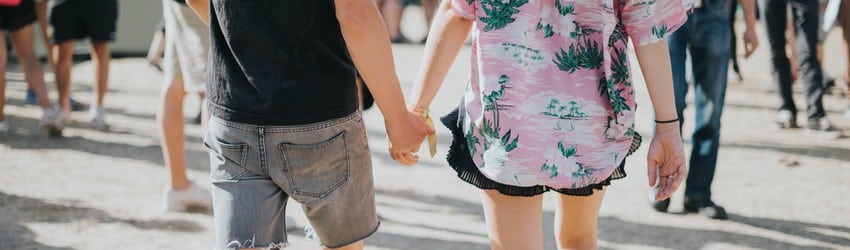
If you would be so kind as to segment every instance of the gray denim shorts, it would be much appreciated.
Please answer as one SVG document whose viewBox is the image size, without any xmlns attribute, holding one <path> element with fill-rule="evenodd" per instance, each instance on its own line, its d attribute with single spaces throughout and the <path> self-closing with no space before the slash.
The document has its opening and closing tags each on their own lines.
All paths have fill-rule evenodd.
<svg viewBox="0 0 850 250">
<path fill-rule="evenodd" d="M 370 150 L 361 116 L 358 112 L 345 117 L 312 124 L 293 126 L 264 126 L 235 123 L 212 117 L 204 141 L 210 153 L 212 187 L 216 236 L 215 249 L 231 249 L 245 247 L 263 248 L 287 244 L 285 210 L 287 201 L 290 197 L 301 204 L 310 223 L 323 246 L 331 248 L 341 247 L 362 240 L 376 231 L 379 225 L 376 213 Z"/>
</svg>

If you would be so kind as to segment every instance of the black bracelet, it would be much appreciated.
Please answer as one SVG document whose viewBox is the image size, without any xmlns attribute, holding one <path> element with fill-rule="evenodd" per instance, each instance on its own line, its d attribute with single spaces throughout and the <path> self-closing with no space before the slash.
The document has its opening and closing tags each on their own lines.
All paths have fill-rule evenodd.
<svg viewBox="0 0 850 250">
<path fill-rule="evenodd" d="M 681 120 L 678 118 L 676 119 L 664 121 L 661 121 L 655 120 L 656 123 L 662 124 L 669 123 L 678 122 Z"/>
</svg>

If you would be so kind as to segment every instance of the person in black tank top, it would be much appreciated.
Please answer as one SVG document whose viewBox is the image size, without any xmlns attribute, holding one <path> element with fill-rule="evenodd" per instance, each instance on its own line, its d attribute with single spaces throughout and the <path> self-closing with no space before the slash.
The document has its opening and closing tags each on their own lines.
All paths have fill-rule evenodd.
<svg viewBox="0 0 850 250">
<path fill-rule="evenodd" d="M 389 38 L 374 3 L 370 0 L 256 0 L 188 0 L 189 5 L 210 25 L 211 45 L 206 91 L 211 119 L 205 141 L 211 155 L 211 170 L 216 228 L 216 248 L 243 247 L 276 247 L 286 243 L 284 215 L 285 201 L 290 197 L 302 204 L 315 234 L 326 248 L 362 249 L 362 240 L 377 230 L 370 152 L 359 108 L 356 76 L 360 74 L 384 117 L 392 158 L 408 166 L 418 160 L 414 153 L 426 135 L 433 132 L 416 113 L 407 110 L 393 63 Z"/>
</svg>

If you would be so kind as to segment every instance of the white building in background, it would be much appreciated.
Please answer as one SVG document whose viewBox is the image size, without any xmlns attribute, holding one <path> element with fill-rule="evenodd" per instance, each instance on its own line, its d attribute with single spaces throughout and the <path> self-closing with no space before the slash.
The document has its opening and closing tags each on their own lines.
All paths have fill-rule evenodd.
<svg viewBox="0 0 850 250">
<path fill-rule="evenodd" d="M 111 49 L 114 53 L 146 54 L 156 27 L 162 18 L 162 2 L 158 0 L 119 0 L 119 14 L 116 38 L 116 41 L 112 44 Z"/>
</svg>

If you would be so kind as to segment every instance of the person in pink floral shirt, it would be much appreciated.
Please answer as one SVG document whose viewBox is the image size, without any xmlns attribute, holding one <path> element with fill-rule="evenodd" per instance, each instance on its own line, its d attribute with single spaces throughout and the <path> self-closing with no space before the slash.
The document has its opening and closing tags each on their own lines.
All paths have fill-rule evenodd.
<svg viewBox="0 0 850 250">
<path fill-rule="evenodd" d="M 470 75 L 463 99 L 458 109 L 441 119 L 455 136 L 447 159 L 460 178 L 482 189 L 482 200 L 493 249 L 542 249 L 542 193 L 551 190 L 559 192 L 556 219 L 556 233 L 559 248 L 591 249 L 596 247 L 596 223 L 605 187 L 613 180 L 625 177 L 625 158 L 636 150 L 642 138 L 634 130 L 636 106 L 627 53 L 628 39 L 632 41 L 650 93 L 658 122 L 648 157 L 648 176 L 651 184 L 659 189 L 654 199 L 664 199 L 672 194 L 687 174 L 675 106 L 668 49 L 664 39 L 684 23 L 693 4 L 689 1 L 617 0 L 452 0 L 443 2 L 437 13 L 426 47 L 423 65 L 413 90 L 413 109 L 426 110 L 444 80 L 449 67 L 470 31 L 473 37 Z"/>
</svg>

